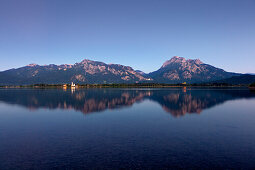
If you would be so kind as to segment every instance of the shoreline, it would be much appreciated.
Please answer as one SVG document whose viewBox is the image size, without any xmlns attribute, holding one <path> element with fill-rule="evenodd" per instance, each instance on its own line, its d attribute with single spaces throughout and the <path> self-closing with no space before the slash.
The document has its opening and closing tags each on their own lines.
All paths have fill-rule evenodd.
<svg viewBox="0 0 255 170">
<path fill-rule="evenodd" d="M 10 88 L 15 89 L 24 88 L 43 89 L 68 89 L 77 88 L 75 89 L 84 88 L 246 88 L 251 90 L 255 90 L 255 87 L 250 87 L 247 85 L 178 85 L 164 84 L 146 85 L 122 84 L 98 84 L 89 84 L 87 85 L 77 85 L 74 87 L 73 87 L 70 85 L 65 86 L 61 85 L 21 85 L 13 86 L 15 85 L 7 86 L 0 86 L 1 89 L 6 89 Z"/>
</svg>

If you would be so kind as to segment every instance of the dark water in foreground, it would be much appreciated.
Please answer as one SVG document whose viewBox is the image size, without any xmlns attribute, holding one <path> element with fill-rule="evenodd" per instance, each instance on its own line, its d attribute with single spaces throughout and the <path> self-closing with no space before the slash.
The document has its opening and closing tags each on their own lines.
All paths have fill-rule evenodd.
<svg viewBox="0 0 255 170">
<path fill-rule="evenodd" d="M 87 89 L 65 90 L 57 89 L 40 90 L 32 89 L 0 89 L 0 169 L 42 169 L 57 168 L 61 169 L 80 168 L 100 169 L 133 168 L 215 168 L 255 169 L 255 93 L 246 89 L 188 89 L 168 88 L 166 89 Z"/>
</svg>

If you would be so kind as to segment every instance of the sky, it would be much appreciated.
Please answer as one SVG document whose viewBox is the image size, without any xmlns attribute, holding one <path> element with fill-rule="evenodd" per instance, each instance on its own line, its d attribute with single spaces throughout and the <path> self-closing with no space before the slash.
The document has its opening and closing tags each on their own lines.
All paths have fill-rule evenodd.
<svg viewBox="0 0 255 170">
<path fill-rule="evenodd" d="M 246 73 L 255 73 L 255 0 L 0 0 L 0 71 L 24 66 L 34 62 L 41 65 L 50 64 L 72 64 L 87 59 L 130 66 L 148 73 L 159 69 L 164 62 L 174 56 L 180 56 L 189 59 L 199 59 L 205 63 L 233 72 Z"/>
</svg>

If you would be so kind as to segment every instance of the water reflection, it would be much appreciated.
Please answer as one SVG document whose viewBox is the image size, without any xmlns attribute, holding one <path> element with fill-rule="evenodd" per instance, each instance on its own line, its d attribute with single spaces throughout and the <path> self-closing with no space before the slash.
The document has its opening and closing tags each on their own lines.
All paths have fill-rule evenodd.
<svg viewBox="0 0 255 170">
<path fill-rule="evenodd" d="M 182 116 L 188 113 L 200 113 L 205 109 L 215 106 L 229 100 L 255 97 L 255 93 L 250 92 L 249 90 L 239 89 L 191 89 L 182 88 L 178 89 L 74 89 L 45 89 L 41 90 L 29 89 L 0 89 L 0 101 L 9 104 L 16 104 L 27 107 L 31 110 L 42 108 L 54 109 L 58 108 L 65 109 L 73 109 L 77 111 L 80 111 L 85 114 L 102 111 L 109 109 L 115 109 L 123 107 L 131 106 L 135 103 L 145 100 L 150 100 L 159 103 L 165 111 L 176 117 Z"/>
</svg>

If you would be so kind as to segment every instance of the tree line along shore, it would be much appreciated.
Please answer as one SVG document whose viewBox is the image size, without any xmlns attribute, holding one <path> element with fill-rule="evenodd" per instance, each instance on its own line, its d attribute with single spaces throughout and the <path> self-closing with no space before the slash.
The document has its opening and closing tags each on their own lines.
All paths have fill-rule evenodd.
<svg viewBox="0 0 255 170">
<path fill-rule="evenodd" d="M 150 88 L 155 88 L 174 87 L 246 87 L 255 88 L 255 82 L 253 83 L 248 85 L 246 84 L 238 84 L 238 85 L 223 83 L 210 83 L 192 84 L 188 84 L 184 83 L 178 84 L 174 84 L 154 83 L 144 83 L 124 84 L 78 84 L 74 85 L 70 84 L 42 84 L 22 85 L 4 85 L 0 86 L 2 88 L 145 88 L 143 87 Z"/>
</svg>

